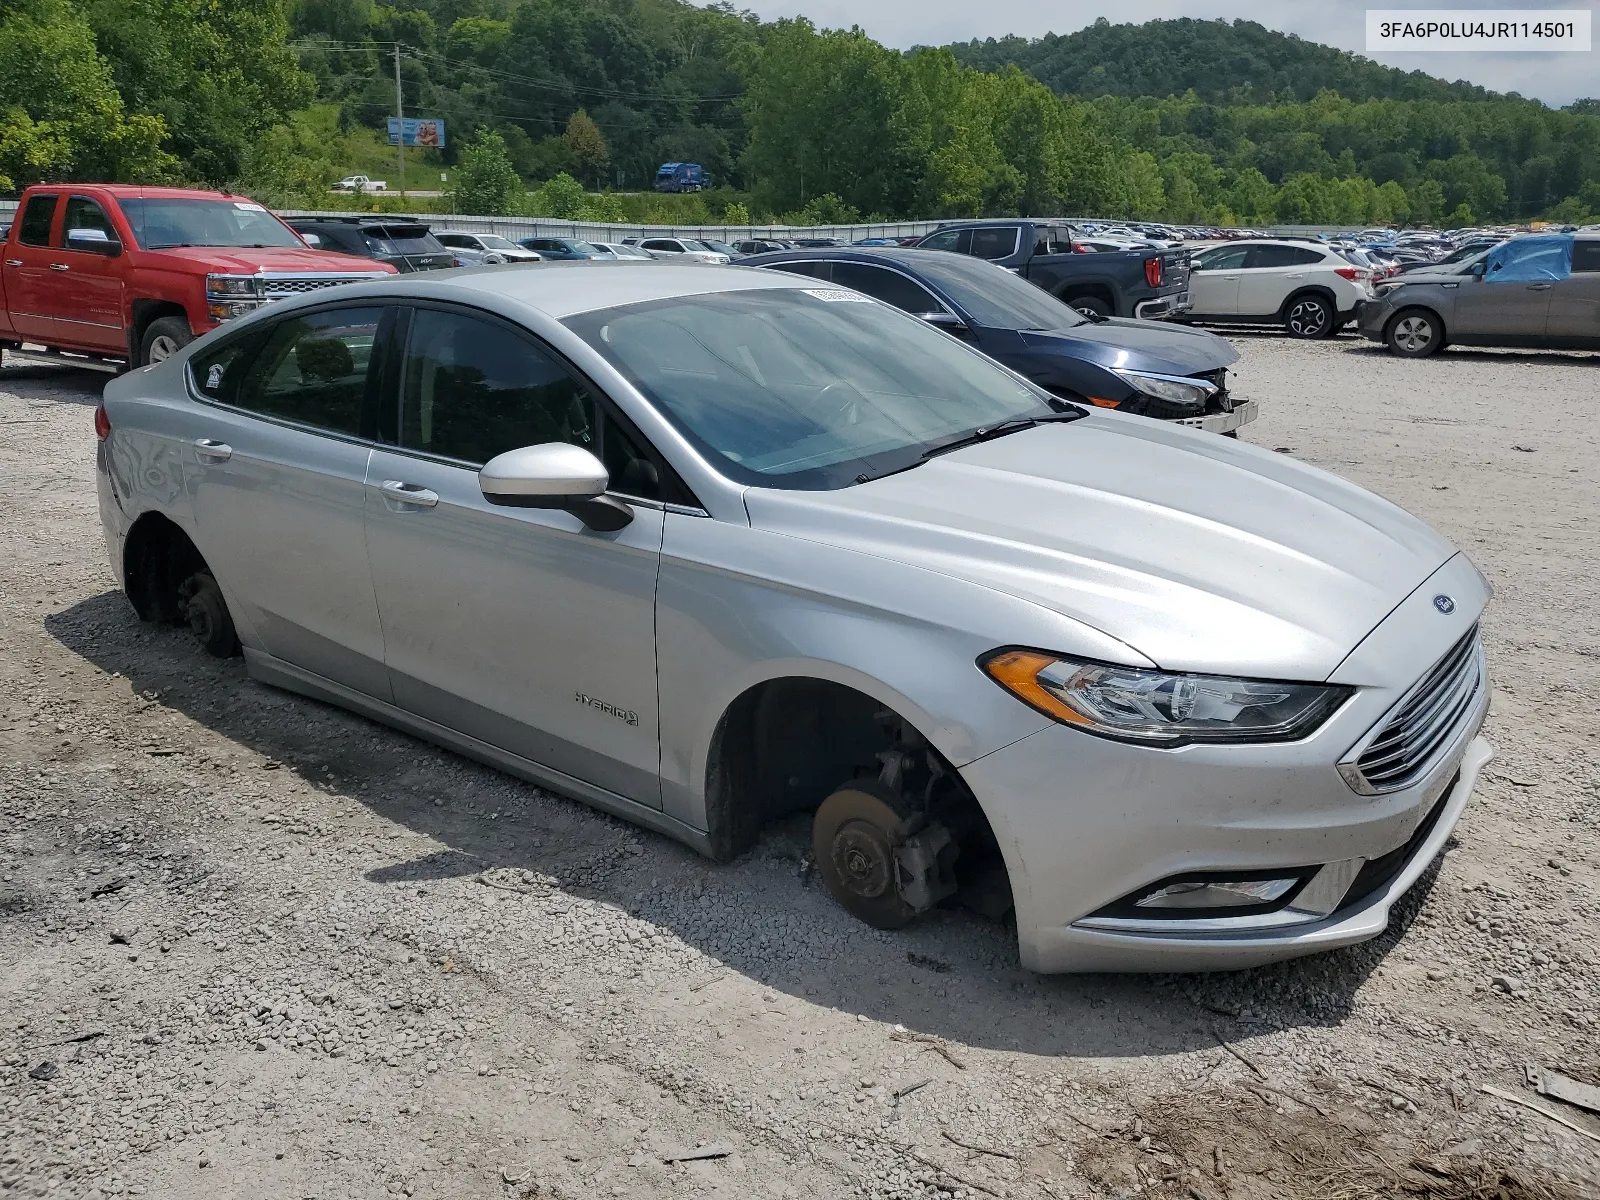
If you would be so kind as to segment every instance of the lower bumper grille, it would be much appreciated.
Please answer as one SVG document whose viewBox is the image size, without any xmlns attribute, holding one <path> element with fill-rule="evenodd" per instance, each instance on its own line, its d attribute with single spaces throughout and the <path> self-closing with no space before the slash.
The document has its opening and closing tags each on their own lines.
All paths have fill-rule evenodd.
<svg viewBox="0 0 1600 1200">
<path fill-rule="evenodd" d="M 1358 873 L 1338 907 L 1342 909 L 1358 903 L 1389 885 L 1403 870 L 1421 845 L 1431 834 L 1445 810 L 1449 796 L 1453 793 L 1460 779 L 1459 769 L 1445 788 L 1441 796 L 1410 838 L 1402 845 L 1384 855 L 1367 862 Z"/>
</svg>

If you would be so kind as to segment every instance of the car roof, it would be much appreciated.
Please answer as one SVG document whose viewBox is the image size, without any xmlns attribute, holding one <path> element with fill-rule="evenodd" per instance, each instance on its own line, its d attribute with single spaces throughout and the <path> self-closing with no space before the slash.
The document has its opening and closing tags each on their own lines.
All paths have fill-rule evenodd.
<svg viewBox="0 0 1600 1200">
<path fill-rule="evenodd" d="M 121 184 L 95 183 L 42 183 L 34 186 L 44 191 L 80 190 L 94 189 L 110 193 L 115 198 L 179 198 L 217 200 L 249 200 L 252 198 L 241 194 L 201 189 Z"/>
<path fill-rule="evenodd" d="M 559 320 L 583 313 L 650 301 L 727 292 L 828 287 L 819 280 L 764 269 L 653 260 L 562 261 L 466 268 L 443 273 L 429 272 L 426 277 L 386 275 L 374 281 L 340 287 L 341 296 L 353 298 L 365 293 L 458 299 L 493 309 L 493 300 L 503 299 L 531 307 Z"/>
</svg>

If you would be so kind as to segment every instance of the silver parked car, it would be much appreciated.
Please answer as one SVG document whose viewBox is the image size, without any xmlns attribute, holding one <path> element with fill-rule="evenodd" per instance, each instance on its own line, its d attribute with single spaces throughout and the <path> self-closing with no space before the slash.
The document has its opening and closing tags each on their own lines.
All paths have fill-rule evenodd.
<svg viewBox="0 0 1600 1200">
<path fill-rule="evenodd" d="M 544 257 L 535 251 L 527 249 L 499 235 L 449 230 L 434 230 L 435 236 L 441 244 L 452 250 L 465 266 L 489 265 L 520 262 L 540 262 Z"/>
<path fill-rule="evenodd" d="M 213 654 L 242 651 L 252 677 L 354 709 L 674 837 L 721 861 L 744 851 L 776 817 L 809 812 L 819 872 L 835 898 L 870 923 L 892 928 L 947 900 L 1015 914 L 1022 963 L 1037 970 L 1234 968 L 1370 939 L 1451 835 L 1491 749 L 1478 735 L 1490 695 L 1478 629 L 1490 588 L 1468 559 L 1420 522 L 1375 495 L 1289 458 L 1158 422 L 1061 402 L 938 329 L 856 292 L 783 273 L 697 265 L 556 263 L 532 272 L 490 268 L 340 287 L 263 309 L 109 385 L 97 419 L 99 502 L 114 571 L 144 619 L 187 622 Z"/>
</svg>

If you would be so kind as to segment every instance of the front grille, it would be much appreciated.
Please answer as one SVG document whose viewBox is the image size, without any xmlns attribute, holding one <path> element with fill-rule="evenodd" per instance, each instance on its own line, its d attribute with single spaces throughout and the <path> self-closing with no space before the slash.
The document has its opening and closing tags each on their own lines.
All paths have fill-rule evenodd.
<svg viewBox="0 0 1600 1200">
<path fill-rule="evenodd" d="M 1484 680 L 1483 659 L 1478 627 L 1474 626 L 1427 672 L 1402 701 L 1354 763 L 1355 772 L 1366 786 L 1357 788 L 1367 795 L 1405 788 L 1423 774 L 1473 706 Z"/>
<path fill-rule="evenodd" d="M 261 277 L 264 294 L 270 299 L 275 299 L 348 283 L 359 282 L 376 278 L 376 274 L 363 274 L 336 276 L 277 276 L 268 274 Z"/>
</svg>

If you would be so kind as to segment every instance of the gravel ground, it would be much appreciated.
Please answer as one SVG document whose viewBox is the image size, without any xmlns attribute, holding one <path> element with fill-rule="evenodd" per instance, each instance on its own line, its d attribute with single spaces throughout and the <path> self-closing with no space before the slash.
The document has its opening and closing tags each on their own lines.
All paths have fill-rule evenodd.
<svg viewBox="0 0 1600 1200">
<path fill-rule="evenodd" d="M 899 935 L 865 929 L 834 906 L 804 867 L 805 826 L 779 828 L 741 862 L 717 868 L 673 844 L 354 716 L 246 681 L 241 662 L 206 659 L 181 632 L 140 627 L 108 574 L 93 496 L 91 411 L 101 378 L 53 367 L 0 370 L 0 1117 L 0 1195 L 303 1198 L 873 1197 L 1308 1196 L 1568 1197 L 1600 1195 L 1600 1117 L 1536 1095 L 1523 1074 L 1532 1065 L 1600 1084 L 1600 650 L 1594 566 L 1600 546 L 1599 357 L 1465 352 L 1403 363 L 1350 339 L 1310 345 L 1244 335 L 1238 389 L 1265 405 L 1245 437 L 1356 479 L 1421 515 L 1470 551 L 1499 589 L 1486 629 L 1497 689 L 1488 732 L 1499 748 L 1452 846 L 1415 890 L 1389 935 L 1365 946 L 1267 969 L 1214 976 L 1040 978 L 1018 969 L 1011 930 L 964 912 L 940 912 Z M 1481 1090 L 1485 1084 L 1545 1106 L 1584 1133 Z"/>
</svg>

